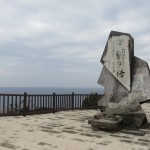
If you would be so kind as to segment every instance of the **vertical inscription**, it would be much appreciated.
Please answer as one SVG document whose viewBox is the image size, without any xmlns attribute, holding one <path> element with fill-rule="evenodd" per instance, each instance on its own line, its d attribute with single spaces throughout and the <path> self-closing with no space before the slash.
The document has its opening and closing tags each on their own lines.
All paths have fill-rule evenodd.
<svg viewBox="0 0 150 150">
<path fill-rule="evenodd" d="M 108 48 L 106 54 L 103 58 L 104 63 L 105 67 L 119 80 L 130 92 L 130 71 L 129 54 L 129 49 L 128 45 L 129 41 L 129 37 L 124 35 L 120 35 L 122 36 L 114 36 L 110 38 L 109 37 L 108 44 Z"/>
</svg>

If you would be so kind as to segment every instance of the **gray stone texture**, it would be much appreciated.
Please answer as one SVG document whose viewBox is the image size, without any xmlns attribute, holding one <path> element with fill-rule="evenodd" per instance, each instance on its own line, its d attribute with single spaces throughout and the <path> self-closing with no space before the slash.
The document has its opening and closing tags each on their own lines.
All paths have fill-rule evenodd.
<svg viewBox="0 0 150 150">
<path fill-rule="evenodd" d="M 109 107 L 112 103 L 117 104 L 120 102 L 132 102 L 134 101 L 139 102 L 144 101 L 148 99 L 150 99 L 150 73 L 149 68 L 147 62 L 143 61 L 143 60 L 136 57 L 133 57 L 134 62 L 133 66 L 133 70 L 132 75 L 133 76 L 131 84 L 131 91 L 129 92 L 104 66 L 101 73 L 98 83 L 104 86 L 104 96 L 99 102 L 98 100 L 98 105 L 101 106 Z"/>
<path fill-rule="evenodd" d="M 107 41 L 104 52 L 101 59 L 102 64 L 106 67 L 113 76 L 128 89 L 129 92 L 131 89 L 131 79 L 133 59 L 132 59 L 134 55 L 134 41 L 131 35 L 124 33 L 112 31 L 111 32 Z"/>
<path fill-rule="evenodd" d="M 98 80 L 98 84 L 102 85 L 104 88 L 104 97 L 98 101 L 98 106 L 101 108 L 106 108 L 102 110 L 104 111 L 104 113 L 108 115 L 118 115 L 118 114 L 123 116 L 124 123 L 126 122 L 127 125 L 133 125 L 133 127 L 138 127 L 138 128 L 145 124 L 147 121 L 146 116 L 142 109 L 140 105 L 140 102 L 142 102 L 148 99 L 150 99 L 150 72 L 148 64 L 143 60 L 134 56 L 134 41 L 131 35 L 130 34 L 112 31 L 109 36 L 104 52 L 101 59 L 102 64 L 104 64 L 101 74 Z M 108 65 L 106 62 L 111 55 L 114 55 L 114 53 L 110 53 L 110 50 L 114 50 L 115 45 L 112 49 L 111 46 L 108 46 L 108 41 L 113 38 L 113 36 L 123 37 L 123 35 L 127 36 L 129 38 L 123 38 L 128 40 L 124 43 L 127 43 L 125 51 L 128 51 L 128 54 L 126 58 L 123 57 L 119 58 L 119 61 L 124 65 L 120 66 L 124 69 L 124 74 L 128 74 L 125 79 L 124 75 L 120 77 L 116 74 L 115 73 L 116 70 L 117 74 L 120 68 L 117 66 L 118 60 L 114 64 L 114 60 L 115 56 L 117 60 L 117 53 L 116 54 L 111 61 L 117 69 L 116 69 L 113 73 L 112 68 L 113 65 Z M 124 64 L 127 58 L 129 63 Z M 130 84 L 130 87 L 128 87 L 128 84 Z M 130 71 L 127 70 L 129 67 Z M 107 48 L 109 47 L 110 49 Z M 123 60 L 120 59 L 122 58 Z"/>
<path fill-rule="evenodd" d="M 104 118 L 97 120 L 93 119 L 91 123 L 93 127 L 95 127 L 101 129 L 106 129 L 109 130 L 107 129 L 112 130 L 118 130 L 119 125 L 120 121 L 117 121 L 109 119 L 102 119 Z"/>
<path fill-rule="evenodd" d="M 136 57 L 134 57 L 133 72 L 133 77 L 132 88 L 132 92 L 137 92 L 135 93 L 141 92 L 142 96 L 142 99 L 139 101 L 143 101 L 147 99 L 150 99 L 150 72 L 149 68 L 148 63 L 141 59 Z"/>
</svg>

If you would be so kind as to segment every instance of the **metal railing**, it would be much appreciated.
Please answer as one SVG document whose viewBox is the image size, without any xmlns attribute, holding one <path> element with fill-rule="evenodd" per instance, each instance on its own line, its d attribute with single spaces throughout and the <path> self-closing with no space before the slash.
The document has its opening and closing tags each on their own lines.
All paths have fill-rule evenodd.
<svg viewBox="0 0 150 150">
<path fill-rule="evenodd" d="M 35 94 L 37 95 L 31 94 L 27 94 L 26 92 L 23 94 L 0 94 L 0 116 L 23 115 L 23 116 L 35 114 L 54 113 L 60 111 L 72 110 L 79 109 L 96 109 L 97 107 L 97 101 L 104 95 L 100 95 L 96 93 L 88 94 L 73 94 L 75 93 L 69 94 L 58 94 L 54 93 L 50 95 L 45 95 Z"/>
</svg>

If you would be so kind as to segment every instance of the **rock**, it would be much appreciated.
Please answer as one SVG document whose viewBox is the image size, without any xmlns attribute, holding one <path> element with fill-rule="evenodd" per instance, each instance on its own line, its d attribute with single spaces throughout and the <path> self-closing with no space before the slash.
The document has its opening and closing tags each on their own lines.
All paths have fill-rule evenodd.
<svg viewBox="0 0 150 150">
<path fill-rule="evenodd" d="M 101 129 L 113 130 L 117 130 L 120 122 L 122 121 L 118 120 L 115 120 L 102 118 L 97 120 L 95 119 L 93 119 L 91 123 L 93 127 L 95 127 Z"/>
<path fill-rule="evenodd" d="M 132 101 L 132 99 L 140 102 L 150 98 L 150 73 L 148 65 L 148 63 L 141 59 L 136 57 L 133 55 L 134 51 L 133 47 L 133 39 L 129 34 L 112 31 L 108 39 L 101 61 L 104 65 L 100 76 L 98 80 L 98 84 L 100 84 L 105 87 L 104 88 L 104 97 L 98 101 L 98 106 L 102 106 L 107 107 L 108 103 L 112 102 L 117 103 L 121 101 L 125 98 Z M 113 50 L 113 45 L 115 44 L 117 45 L 116 41 L 121 39 L 123 35 L 127 36 L 126 41 L 127 39 L 126 44 L 132 43 L 131 44 L 128 49 L 127 46 L 123 45 L 126 49 L 123 50 L 125 50 L 125 54 L 128 54 L 128 58 L 126 55 L 125 59 L 123 56 L 117 59 L 116 52 L 117 54 L 119 48 L 116 48 L 116 50 Z M 124 76 L 120 77 L 121 76 L 117 77 L 116 73 L 115 75 L 112 69 L 115 67 L 115 73 L 116 71 L 117 73 L 120 68 L 124 68 L 124 73 L 125 71 Z M 122 64 L 121 66 L 120 64 L 118 68 L 117 62 L 120 62 L 121 60 Z M 115 34 L 117 39 L 113 40 L 113 44 L 112 41 L 113 37 Z M 125 84 L 130 83 L 130 90 Z M 107 65 L 110 60 L 111 65 Z M 127 63 L 124 59 L 128 60 Z M 125 75 L 128 74 L 127 77 Z M 131 70 L 133 71 L 128 71 Z"/>
<path fill-rule="evenodd" d="M 131 129 L 137 129 L 142 127 L 146 124 L 148 123 L 147 120 L 145 113 L 141 111 L 140 113 L 135 112 L 135 113 L 122 114 L 121 116 L 123 117 L 123 121 L 121 122 L 121 126 L 130 128 Z"/>
<path fill-rule="evenodd" d="M 147 124 L 147 119 L 145 114 L 140 105 L 148 99 L 150 99 L 150 72 L 149 68 L 148 63 L 141 59 L 134 56 L 134 39 L 130 34 L 121 32 L 111 31 L 108 39 L 100 62 L 104 65 L 100 76 L 98 80 L 98 84 L 104 85 L 104 96 L 98 101 L 98 105 L 102 113 L 107 116 L 116 115 L 122 116 L 123 120 L 121 121 L 121 125 L 130 127 L 131 128 L 139 128 L 146 124 Z M 105 121 L 100 118 L 100 120 L 92 121 L 92 125 L 106 126 L 107 129 L 107 124 L 105 125 Z M 109 120 L 108 123 L 109 124 Z"/>
</svg>

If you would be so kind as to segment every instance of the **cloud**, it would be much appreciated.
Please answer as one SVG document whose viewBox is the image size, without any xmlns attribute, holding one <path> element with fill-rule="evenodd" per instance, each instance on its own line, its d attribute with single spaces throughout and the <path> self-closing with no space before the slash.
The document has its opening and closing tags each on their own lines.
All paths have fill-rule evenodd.
<svg viewBox="0 0 150 150">
<path fill-rule="evenodd" d="M 149 6 L 150 2 L 146 0 L 140 1 L 132 0 L 134 1 L 127 0 L 123 1 L 117 0 L 108 1 L 109 0 L 78 0 L 74 1 L 66 0 L 15 0 L 11 1 L 5 0 L 1 0 L 0 5 L 0 69 L 2 73 L 0 73 L 1 80 L 0 82 L 1 86 L 59 86 L 61 83 L 61 86 L 73 86 L 78 84 L 78 86 L 97 86 L 96 82 L 100 73 L 102 66 L 99 61 L 104 49 L 108 37 L 111 30 L 126 32 L 131 34 L 135 40 L 135 52 L 136 56 L 144 58 L 150 58 L 149 48 L 150 32 L 149 22 L 150 22 L 149 16 L 150 14 Z"/>
</svg>

